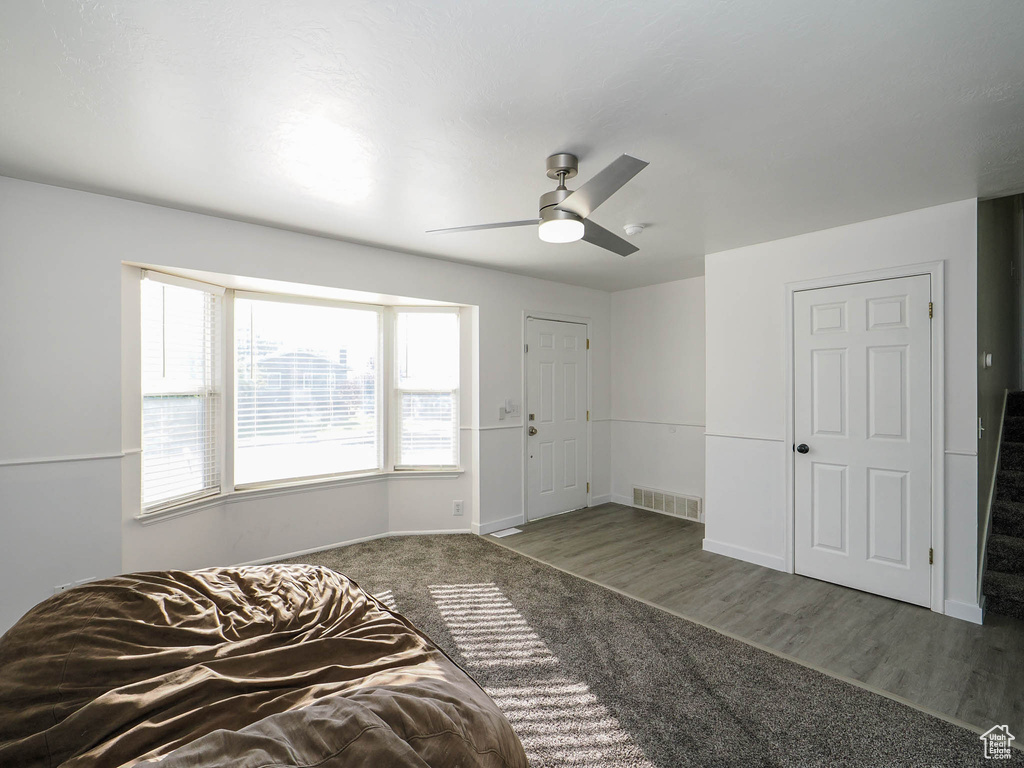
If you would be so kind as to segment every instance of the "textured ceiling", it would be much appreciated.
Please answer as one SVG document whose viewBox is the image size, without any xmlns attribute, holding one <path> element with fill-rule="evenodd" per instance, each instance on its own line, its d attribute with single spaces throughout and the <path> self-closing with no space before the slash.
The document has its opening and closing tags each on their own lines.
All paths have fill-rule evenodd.
<svg viewBox="0 0 1024 768">
<path fill-rule="evenodd" d="M 1024 190 L 1024 1 L 905 0 L 846 2 L 811 0 L 480 1 L 281 0 L 5 0 L 0 6 L 0 174 L 102 192 L 611 290 L 702 274 L 704 253 L 979 195 L 991 196 Z M 580 184 L 624 151 L 652 164 L 593 215 L 595 221 L 616 232 L 631 221 L 649 225 L 635 241 L 641 251 L 624 259 L 584 243 L 542 244 L 532 228 L 427 236 L 426 229 L 535 217 L 539 195 L 553 187 L 544 174 L 544 158 L 557 150 L 580 155 Z"/>
</svg>

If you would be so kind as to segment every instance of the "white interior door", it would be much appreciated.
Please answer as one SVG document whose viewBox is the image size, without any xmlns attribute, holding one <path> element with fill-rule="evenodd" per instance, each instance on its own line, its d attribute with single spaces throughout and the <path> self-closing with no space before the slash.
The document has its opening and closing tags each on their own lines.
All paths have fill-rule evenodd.
<svg viewBox="0 0 1024 768">
<path fill-rule="evenodd" d="M 795 566 L 798 573 L 927 607 L 930 601 L 931 492 L 931 380 L 930 277 L 926 275 L 795 292 L 794 297 L 795 510 Z"/>
<path fill-rule="evenodd" d="M 526 363 L 527 377 L 527 518 L 533 520 L 587 506 L 588 451 L 587 414 L 588 403 L 587 330 L 584 324 L 528 318 Z"/>
</svg>

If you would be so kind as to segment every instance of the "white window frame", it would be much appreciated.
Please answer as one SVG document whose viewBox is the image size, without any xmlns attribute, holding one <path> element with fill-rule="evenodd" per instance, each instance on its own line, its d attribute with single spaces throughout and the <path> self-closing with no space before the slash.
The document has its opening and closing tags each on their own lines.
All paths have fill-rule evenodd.
<svg viewBox="0 0 1024 768">
<path fill-rule="evenodd" d="M 389 415 L 385 407 L 388 399 L 384 395 L 383 390 L 388 380 L 385 375 L 385 355 L 387 351 L 384 347 L 386 308 L 382 305 L 340 301 L 282 294 L 235 290 L 231 292 L 232 317 L 234 317 L 235 299 L 242 299 L 314 306 L 376 312 L 378 316 L 376 407 L 378 415 L 377 424 L 377 466 L 372 468 L 240 484 L 234 484 L 234 465 L 232 465 L 232 488 L 236 491 L 246 491 L 332 480 L 356 476 L 382 474 L 388 470 L 388 451 L 386 440 Z M 228 426 L 231 437 L 233 462 L 238 452 L 237 434 L 238 414 L 238 381 L 233 379 L 231 422 Z M 233 376 L 237 365 L 234 329 L 232 328 L 230 368 Z"/>
<path fill-rule="evenodd" d="M 389 422 L 391 439 L 391 467 L 395 472 L 450 471 L 461 467 L 461 383 L 462 379 L 461 330 L 461 308 L 457 306 L 395 306 L 389 308 L 390 319 L 391 365 L 390 394 L 391 408 L 394 418 Z M 455 387 L 451 389 L 440 389 L 402 388 L 399 384 L 396 357 L 398 351 L 397 334 L 397 317 L 399 313 L 419 313 L 454 314 L 456 319 L 456 338 L 459 351 L 459 373 Z M 405 465 L 399 463 L 401 439 L 401 396 L 407 393 L 437 394 L 448 393 L 453 394 L 453 408 L 455 416 L 454 439 L 454 463 L 443 465 Z"/>
<path fill-rule="evenodd" d="M 199 291 L 213 296 L 216 301 L 213 313 L 211 347 L 208 351 L 210 357 L 211 375 L 205 392 L 168 390 L 158 393 L 146 393 L 143 376 L 139 404 L 141 412 L 147 397 L 200 395 L 215 403 L 216 408 L 205 408 L 206 428 L 213 433 L 213 461 L 208 465 L 204 465 L 209 476 L 216 477 L 216 482 L 196 492 L 163 500 L 149 505 L 145 503 L 144 455 L 139 465 L 140 479 L 140 506 L 142 515 L 150 515 L 222 494 L 224 486 L 224 413 L 225 409 L 224 384 L 225 361 L 222 353 L 224 332 L 225 291 L 223 287 L 144 269 L 139 279 L 139 291 L 141 296 L 143 280 L 147 280 L 164 285 Z M 140 419 L 139 444 L 144 452 L 145 416 Z"/>
</svg>

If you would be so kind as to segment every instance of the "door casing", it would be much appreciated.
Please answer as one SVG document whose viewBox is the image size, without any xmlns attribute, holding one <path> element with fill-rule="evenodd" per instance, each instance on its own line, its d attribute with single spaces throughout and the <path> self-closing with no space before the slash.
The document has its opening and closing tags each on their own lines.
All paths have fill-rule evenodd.
<svg viewBox="0 0 1024 768">
<path fill-rule="evenodd" d="M 523 521 L 529 523 L 529 445 L 527 432 L 529 426 L 528 417 L 529 409 L 528 396 L 528 355 L 526 351 L 527 335 L 527 323 L 530 318 L 580 324 L 586 326 L 587 340 L 591 338 L 592 323 L 590 318 L 539 311 L 524 311 L 522 319 L 521 331 L 522 369 L 522 423 L 521 427 L 522 457 Z M 587 479 L 588 488 L 586 496 L 588 508 L 592 502 L 593 463 L 592 458 L 592 419 L 588 419 L 586 433 Z M 586 408 L 588 412 L 592 411 L 592 394 L 591 357 L 589 350 L 586 356 L 587 398 Z"/>
<path fill-rule="evenodd" d="M 940 261 L 824 277 L 784 284 L 786 367 L 786 510 L 785 563 L 787 572 L 795 574 L 795 460 L 792 448 L 795 443 L 794 319 L 793 305 L 795 292 L 903 277 L 930 275 L 934 315 L 931 326 L 931 405 L 932 413 L 931 482 L 932 486 L 931 539 L 934 558 L 932 566 L 930 607 L 933 612 L 944 613 L 944 540 L 945 524 L 944 469 L 945 459 L 944 400 L 944 263 Z"/>
</svg>

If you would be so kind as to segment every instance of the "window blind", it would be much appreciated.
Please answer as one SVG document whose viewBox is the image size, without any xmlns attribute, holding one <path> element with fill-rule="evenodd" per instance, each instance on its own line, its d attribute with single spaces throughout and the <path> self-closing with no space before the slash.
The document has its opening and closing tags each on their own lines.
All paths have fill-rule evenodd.
<svg viewBox="0 0 1024 768">
<path fill-rule="evenodd" d="M 380 309 L 376 309 L 235 297 L 236 430 L 235 487 L 374 470 L 382 468 L 379 411 L 379 388 Z"/>
<path fill-rule="evenodd" d="M 220 475 L 217 446 L 220 402 L 218 387 L 218 333 L 220 298 L 212 292 L 164 283 L 147 276 L 141 283 L 143 430 L 142 441 L 143 509 L 149 511 L 220 491 Z"/>
<path fill-rule="evenodd" d="M 396 311 L 395 375 L 395 391 L 397 402 L 397 433 L 396 468 L 431 467 L 453 467 L 458 465 L 459 427 L 458 413 L 459 359 L 459 310 L 442 310 L 418 311 L 400 310 Z"/>
</svg>

